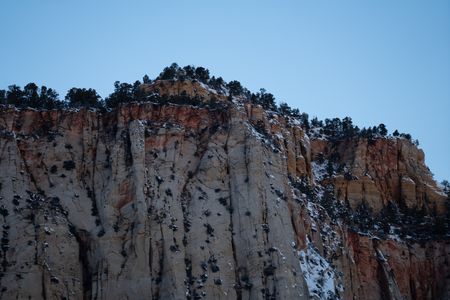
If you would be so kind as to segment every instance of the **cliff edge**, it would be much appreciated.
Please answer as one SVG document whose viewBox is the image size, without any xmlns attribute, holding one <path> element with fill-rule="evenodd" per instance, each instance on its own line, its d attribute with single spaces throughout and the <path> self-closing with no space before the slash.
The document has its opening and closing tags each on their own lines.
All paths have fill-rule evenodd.
<svg viewBox="0 0 450 300">
<path fill-rule="evenodd" d="M 424 162 L 424 153 L 408 139 L 393 136 L 339 137 L 324 133 L 317 128 L 304 128 L 297 119 L 262 107 L 224 89 L 218 91 L 199 82 L 162 80 L 141 86 L 142 93 L 197 98 L 195 104 L 163 102 L 128 103 L 109 110 L 70 109 L 50 110 L 19 109 L 9 106 L 0 107 L 0 210 L 1 238 L 0 299 L 347 299 L 448 299 L 450 295 L 450 252 L 448 196 L 436 183 Z"/>
</svg>

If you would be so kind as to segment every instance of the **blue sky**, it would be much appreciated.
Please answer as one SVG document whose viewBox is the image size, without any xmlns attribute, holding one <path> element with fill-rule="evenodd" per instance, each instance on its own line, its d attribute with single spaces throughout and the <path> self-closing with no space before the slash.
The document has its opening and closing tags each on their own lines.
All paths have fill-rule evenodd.
<svg viewBox="0 0 450 300">
<path fill-rule="evenodd" d="M 385 123 L 391 132 L 395 129 L 410 133 L 419 140 L 426 154 L 426 161 L 438 181 L 450 178 L 450 0 L 352 1 L 348 0 L 330 1 L 195 1 L 115 1 L 5 0 L 0 2 L 0 89 L 14 83 L 24 86 L 28 81 L 54 88 L 63 96 L 70 87 L 93 87 L 104 97 L 112 91 L 114 80 L 132 82 L 146 74 L 153 78 L 166 66 L 172 63 L 201 65 L 228 81 L 236 79 L 254 92 L 263 87 L 275 95 L 277 99 L 319 118 L 350 116 L 359 127 Z"/>
</svg>

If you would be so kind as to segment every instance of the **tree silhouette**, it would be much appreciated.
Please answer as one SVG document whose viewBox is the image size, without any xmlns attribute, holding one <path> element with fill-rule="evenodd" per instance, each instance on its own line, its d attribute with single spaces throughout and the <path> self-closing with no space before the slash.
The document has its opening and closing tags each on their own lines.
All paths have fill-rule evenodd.
<svg viewBox="0 0 450 300">
<path fill-rule="evenodd" d="M 152 82 L 148 75 L 144 75 L 143 79 L 143 83 L 146 84 L 150 84 Z"/>
<path fill-rule="evenodd" d="M 29 106 L 33 108 L 44 109 L 48 109 L 61 108 L 64 106 L 62 101 L 58 100 L 58 93 L 54 90 L 50 88 L 50 89 L 43 85 L 40 89 L 35 83 L 28 83 L 24 88 L 24 93 L 26 98 L 26 102 Z"/>
<path fill-rule="evenodd" d="M 31 107 L 37 108 L 42 107 L 41 103 L 40 102 L 38 91 L 39 88 L 38 87 L 35 83 L 28 83 L 24 88 L 23 90 L 27 105 Z"/>
<path fill-rule="evenodd" d="M 0 104 L 5 104 L 5 105 L 7 104 L 6 95 L 6 91 L 4 90 L 0 90 Z"/>
<path fill-rule="evenodd" d="M 309 130 L 310 129 L 309 116 L 307 113 L 302 113 L 297 116 L 298 112 L 298 109 L 294 109 L 293 112 L 293 116 L 298 118 L 300 120 L 301 124 L 301 125 L 305 130 Z"/>
<path fill-rule="evenodd" d="M 213 88 L 217 90 L 222 88 L 222 87 L 225 83 L 222 77 L 219 77 L 217 78 L 213 76 L 209 81 L 209 85 Z"/>
<path fill-rule="evenodd" d="M 15 85 L 12 85 L 8 87 L 8 91 L 6 93 L 7 103 L 10 104 L 14 105 L 17 107 L 26 107 L 25 99 L 26 100 L 24 93 L 19 86 Z"/>
<path fill-rule="evenodd" d="M 69 107 L 76 108 L 84 107 L 95 108 L 100 108 L 103 106 L 101 101 L 101 97 L 97 93 L 95 89 L 77 88 L 74 87 L 69 90 L 64 99 L 68 102 Z"/>
<path fill-rule="evenodd" d="M 235 96 L 239 95 L 243 93 L 243 88 L 240 82 L 235 80 L 234 81 L 230 81 L 227 85 L 227 87 L 231 96 Z"/>
<path fill-rule="evenodd" d="M 410 141 L 411 141 L 412 137 L 411 135 L 407 133 L 408 134 L 401 133 L 403 134 L 399 135 L 405 138 Z"/>
<path fill-rule="evenodd" d="M 114 84 L 115 89 L 114 92 L 107 97 L 105 101 L 107 107 L 116 107 L 118 104 L 123 103 L 128 103 L 133 101 L 134 100 L 133 85 L 132 85 L 128 83 L 121 83 L 117 80 Z"/>
<path fill-rule="evenodd" d="M 57 92 L 51 88 L 48 88 L 45 86 L 40 87 L 39 100 L 38 102 L 39 104 L 38 108 L 51 109 L 60 109 L 64 107 L 64 102 L 60 100 L 59 101 L 59 96 Z"/>
<path fill-rule="evenodd" d="M 202 67 L 197 67 L 195 70 L 195 75 L 196 79 L 200 81 L 201 82 L 206 83 L 204 84 L 208 83 L 210 77 L 209 72 L 209 70 Z"/>
<path fill-rule="evenodd" d="M 379 123 L 378 129 L 378 133 L 382 136 L 386 136 L 388 131 L 387 131 L 386 127 L 382 122 L 380 125 Z"/>
<path fill-rule="evenodd" d="M 170 67 L 165 67 L 163 71 L 160 74 L 157 79 L 164 80 L 172 80 L 176 79 L 178 73 L 180 69 L 178 65 L 179 64 L 173 63 L 172 64 Z"/>
<path fill-rule="evenodd" d="M 342 121 L 342 129 L 344 137 L 350 137 L 354 135 L 355 133 L 355 129 L 353 125 L 352 119 L 349 117 L 345 117 Z"/>
<path fill-rule="evenodd" d="M 187 78 L 194 79 L 195 77 L 195 68 L 192 66 L 189 65 L 184 67 L 183 68 L 184 73 Z"/>
<path fill-rule="evenodd" d="M 287 116 L 292 116 L 292 109 L 287 103 L 283 102 L 279 105 L 279 109 L 278 110 L 282 115 Z"/>
<path fill-rule="evenodd" d="M 129 103 L 135 101 L 142 101 L 144 98 L 144 93 L 141 89 L 141 82 L 137 80 L 133 85 L 126 83 L 121 83 L 117 80 L 114 84 L 115 88 L 114 92 L 105 99 L 105 103 L 107 107 L 112 108 L 117 106 L 121 103 Z"/>
<path fill-rule="evenodd" d="M 251 102 L 255 104 L 260 104 L 263 108 L 276 111 L 277 109 L 275 102 L 275 98 L 272 93 L 267 93 L 265 89 L 261 88 L 259 93 L 255 94 L 252 94 L 251 98 Z"/>
</svg>

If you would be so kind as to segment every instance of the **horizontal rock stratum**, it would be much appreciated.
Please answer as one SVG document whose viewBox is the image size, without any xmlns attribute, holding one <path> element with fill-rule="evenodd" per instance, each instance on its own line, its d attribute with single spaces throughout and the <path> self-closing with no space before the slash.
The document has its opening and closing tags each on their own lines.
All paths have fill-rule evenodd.
<svg viewBox="0 0 450 300">
<path fill-rule="evenodd" d="M 335 139 L 301 127 L 295 119 L 253 104 L 241 97 L 217 93 L 200 83 L 160 81 L 143 87 L 147 93 L 185 94 L 190 97 L 197 95 L 202 99 L 214 97 L 219 105 L 212 106 L 165 103 L 129 103 L 108 111 L 82 109 L 49 110 L 19 109 L 9 106 L 0 107 L 0 204 L 1 244 L 0 299 L 448 299 L 450 295 L 450 243 L 448 229 L 448 197 L 435 182 L 424 162 L 424 153 L 408 140 L 400 137 L 356 137 Z"/>
</svg>

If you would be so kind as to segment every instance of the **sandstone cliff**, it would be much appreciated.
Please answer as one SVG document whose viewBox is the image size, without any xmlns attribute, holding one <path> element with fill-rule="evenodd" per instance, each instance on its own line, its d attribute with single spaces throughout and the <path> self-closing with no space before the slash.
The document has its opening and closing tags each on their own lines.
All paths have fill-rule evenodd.
<svg viewBox="0 0 450 300">
<path fill-rule="evenodd" d="M 198 83 L 169 83 L 170 89 L 160 82 L 143 87 L 146 93 L 162 92 L 172 95 L 185 91 L 189 95 L 221 102 L 218 107 L 147 103 L 131 103 L 110 111 L 70 110 L 41 111 L 3 107 L 0 112 L 0 223 L 2 227 L 0 285 L 0 299 L 350 299 L 448 299 L 450 295 L 450 242 L 448 232 L 437 234 L 434 230 L 438 220 L 448 221 L 448 198 L 436 184 L 424 163 L 424 153 L 406 139 L 392 137 L 370 140 L 359 138 L 335 140 L 306 131 L 295 121 L 235 97 L 215 92 Z"/>
</svg>

